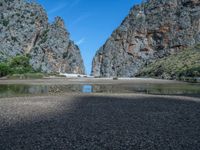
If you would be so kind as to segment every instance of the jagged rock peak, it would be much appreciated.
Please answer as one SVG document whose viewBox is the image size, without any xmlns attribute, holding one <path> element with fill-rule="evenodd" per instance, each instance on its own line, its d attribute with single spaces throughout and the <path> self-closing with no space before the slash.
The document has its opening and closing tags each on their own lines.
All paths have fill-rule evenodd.
<svg viewBox="0 0 200 150">
<path fill-rule="evenodd" d="M 19 55 L 28 54 L 30 57 L 30 63 L 35 70 L 39 70 L 43 72 L 58 72 L 77 73 L 84 74 L 85 72 L 82 58 L 80 52 L 79 48 L 70 39 L 69 34 L 65 27 L 63 19 L 59 17 L 56 17 L 54 23 L 50 24 L 48 22 L 48 18 L 46 13 L 42 6 L 38 4 L 33 1 L 17 0 L 1 0 L 0 3 L 0 51 L 0 61 L 4 61 L 14 56 Z"/>
<path fill-rule="evenodd" d="M 64 20 L 60 17 L 56 17 L 54 23 L 57 27 L 65 28 Z"/>
<path fill-rule="evenodd" d="M 97 52 L 93 60 L 92 74 L 95 76 L 101 76 L 108 77 L 113 76 L 132 77 L 136 75 L 140 70 L 144 66 L 145 66 L 159 58 L 165 57 L 171 54 L 176 53 L 185 48 L 190 47 L 200 42 L 200 0 L 148 0 L 139 5 L 135 5 L 130 11 L 129 15 L 125 18 L 120 26 L 113 32 L 111 36 L 101 48 Z"/>
</svg>

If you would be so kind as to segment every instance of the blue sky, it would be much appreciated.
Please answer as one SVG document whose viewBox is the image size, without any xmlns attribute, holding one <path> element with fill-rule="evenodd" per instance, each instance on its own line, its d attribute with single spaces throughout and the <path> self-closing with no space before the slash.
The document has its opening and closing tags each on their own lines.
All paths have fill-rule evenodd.
<svg viewBox="0 0 200 150">
<path fill-rule="evenodd" d="M 131 7 L 135 4 L 139 4 L 142 0 L 37 0 L 46 10 L 48 14 L 49 20 L 51 23 L 57 15 L 64 19 L 66 27 L 70 34 L 71 39 L 79 46 L 85 65 L 87 74 L 90 74 L 91 68 L 92 60 L 96 52 L 104 43 L 109 37 L 113 31 L 120 25 L 122 21 L 128 14 Z"/>
</svg>

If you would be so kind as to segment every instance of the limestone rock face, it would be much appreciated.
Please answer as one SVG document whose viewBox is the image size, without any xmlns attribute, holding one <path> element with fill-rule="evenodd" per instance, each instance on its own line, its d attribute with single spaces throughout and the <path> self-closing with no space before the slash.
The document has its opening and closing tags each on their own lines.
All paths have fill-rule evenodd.
<svg viewBox="0 0 200 150">
<path fill-rule="evenodd" d="M 133 77 L 139 72 L 141 68 L 158 59 L 180 51 L 184 48 L 190 47 L 200 42 L 200 0 L 149 0 L 139 5 L 137 5 L 132 8 L 128 16 L 124 20 L 120 26 L 113 32 L 111 36 L 101 48 L 97 52 L 93 60 L 92 74 L 95 76 L 109 77 L 114 76 L 129 77 Z"/>
<path fill-rule="evenodd" d="M 4 61 L 11 57 L 18 55 L 26 54 L 30 56 L 30 63 L 34 69 L 39 70 L 43 72 L 58 72 L 77 73 L 84 74 L 85 72 L 84 67 L 79 48 L 70 39 L 68 31 L 65 28 L 64 21 L 60 17 L 56 17 L 55 20 L 52 24 L 48 23 L 48 18 L 46 13 L 44 9 L 39 5 L 35 3 L 24 1 L 26 0 L 1 0 L 0 3 L 0 61 Z"/>
</svg>

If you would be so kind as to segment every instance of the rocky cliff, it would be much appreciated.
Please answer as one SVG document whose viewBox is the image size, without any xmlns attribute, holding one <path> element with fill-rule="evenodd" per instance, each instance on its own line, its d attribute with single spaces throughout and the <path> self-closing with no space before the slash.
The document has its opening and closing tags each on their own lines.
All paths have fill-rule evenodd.
<svg viewBox="0 0 200 150">
<path fill-rule="evenodd" d="M 0 3 L 0 61 L 4 61 L 11 57 L 18 55 L 28 55 L 30 58 L 30 63 L 35 70 L 39 70 L 43 72 L 58 72 L 58 71 L 70 73 L 77 73 L 84 74 L 84 67 L 79 48 L 70 39 L 69 34 L 65 27 L 63 20 L 59 17 L 55 18 L 55 20 L 52 24 L 48 23 L 48 18 L 46 13 L 44 9 L 39 5 L 35 3 L 30 2 L 23 0 L 1 0 Z"/>
<path fill-rule="evenodd" d="M 200 43 L 200 0 L 149 0 L 139 5 L 137 5 L 132 8 L 129 14 L 118 28 L 113 32 L 111 36 L 101 48 L 97 51 L 96 55 L 93 60 L 93 64 L 92 73 L 95 76 L 101 76 L 108 77 L 113 76 L 132 77 L 136 75 L 143 67 L 149 64 L 159 58 L 165 57 L 171 54 L 179 52 L 183 49 Z"/>
</svg>

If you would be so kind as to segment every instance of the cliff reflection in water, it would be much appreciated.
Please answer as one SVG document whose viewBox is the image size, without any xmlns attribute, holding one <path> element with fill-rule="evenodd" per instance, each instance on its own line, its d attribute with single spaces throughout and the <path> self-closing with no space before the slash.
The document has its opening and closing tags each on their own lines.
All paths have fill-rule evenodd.
<svg viewBox="0 0 200 150">
<path fill-rule="evenodd" d="M 46 95 L 50 94 L 50 95 L 58 93 L 139 93 L 150 94 L 171 95 L 190 95 L 194 94 L 195 95 L 199 95 L 200 93 L 200 85 L 198 84 L 190 84 L 184 83 L 186 84 L 132 84 L 134 85 L 128 84 L 84 84 L 62 85 L 0 85 L 0 97 L 7 97 L 31 95 Z"/>
</svg>

